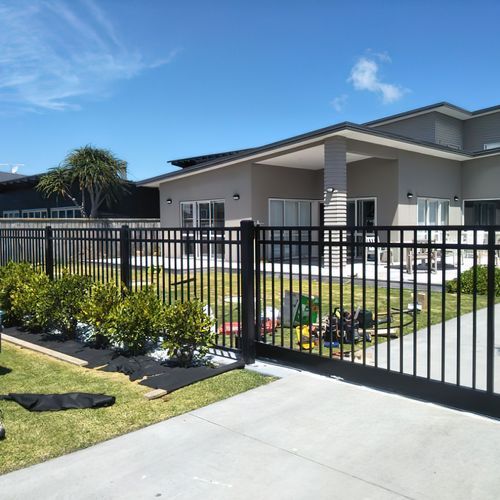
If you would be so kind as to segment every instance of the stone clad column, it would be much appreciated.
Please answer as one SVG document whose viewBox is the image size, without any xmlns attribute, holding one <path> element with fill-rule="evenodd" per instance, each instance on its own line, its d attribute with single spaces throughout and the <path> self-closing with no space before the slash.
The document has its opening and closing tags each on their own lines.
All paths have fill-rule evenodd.
<svg viewBox="0 0 500 500">
<path fill-rule="evenodd" d="M 325 226 L 345 226 L 347 223 L 347 173 L 346 150 L 346 139 L 343 137 L 334 137 L 325 141 L 324 148 L 324 222 Z M 332 266 L 337 267 L 346 263 L 346 254 L 347 248 L 343 247 L 342 262 L 340 262 L 340 251 L 339 247 L 329 247 L 328 244 L 330 236 L 330 232 L 324 232 L 325 245 L 324 259 L 325 265 L 329 265 L 331 255 Z M 331 242 L 340 241 L 340 233 L 335 231 L 331 231 Z"/>
</svg>

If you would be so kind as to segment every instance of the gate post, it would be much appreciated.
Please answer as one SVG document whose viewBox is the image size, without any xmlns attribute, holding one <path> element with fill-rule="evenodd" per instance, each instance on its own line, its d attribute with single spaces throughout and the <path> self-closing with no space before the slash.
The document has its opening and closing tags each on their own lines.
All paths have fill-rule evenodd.
<svg viewBox="0 0 500 500">
<path fill-rule="evenodd" d="M 130 229 L 128 225 L 122 225 L 120 229 L 120 274 L 121 282 L 129 291 L 131 288 L 131 263 L 130 240 Z"/>
<path fill-rule="evenodd" d="M 54 279 L 54 264 L 53 241 L 53 235 L 51 226 L 46 226 L 45 231 L 45 271 L 51 281 Z"/>
<path fill-rule="evenodd" d="M 486 374 L 486 388 L 487 392 L 492 393 L 494 389 L 494 378 L 495 346 L 495 299 L 496 295 L 495 264 L 495 247 L 496 243 L 495 239 L 496 233 L 491 227 L 488 231 L 488 257 L 487 264 L 488 268 L 487 273 L 488 278 L 487 297 L 487 351 Z"/>
<path fill-rule="evenodd" d="M 254 282 L 254 269 L 255 255 L 254 251 L 255 235 L 255 226 L 253 220 L 244 220 L 240 222 L 241 234 L 241 278 L 242 302 L 241 306 L 242 312 L 241 345 L 242 355 L 245 363 L 250 364 L 255 362 L 255 305 Z"/>
</svg>

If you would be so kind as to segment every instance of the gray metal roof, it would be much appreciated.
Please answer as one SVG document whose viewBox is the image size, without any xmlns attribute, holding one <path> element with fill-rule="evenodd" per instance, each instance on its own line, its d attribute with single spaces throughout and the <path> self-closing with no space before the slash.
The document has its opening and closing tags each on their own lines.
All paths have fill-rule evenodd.
<svg viewBox="0 0 500 500">
<path fill-rule="evenodd" d="M 182 175 L 188 172 L 194 172 L 235 160 L 242 160 L 255 154 L 270 151 L 276 148 L 296 143 L 319 136 L 343 130 L 352 130 L 379 137 L 396 140 L 402 143 L 418 145 L 438 151 L 445 151 L 463 156 L 465 160 L 477 157 L 500 154 L 500 148 L 475 152 L 471 152 L 405 136 L 373 128 L 374 125 L 432 111 L 444 107 L 468 117 L 472 117 L 493 112 L 500 111 L 500 105 L 478 110 L 472 112 L 447 102 L 441 102 L 434 104 L 359 125 L 351 122 L 343 122 L 282 140 L 254 148 L 176 160 L 169 162 L 175 165 L 184 162 L 182 170 L 171 172 L 143 180 L 138 182 L 138 185 L 148 184 Z M 192 163 L 188 165 L 190 159 Z"/>
</svg>

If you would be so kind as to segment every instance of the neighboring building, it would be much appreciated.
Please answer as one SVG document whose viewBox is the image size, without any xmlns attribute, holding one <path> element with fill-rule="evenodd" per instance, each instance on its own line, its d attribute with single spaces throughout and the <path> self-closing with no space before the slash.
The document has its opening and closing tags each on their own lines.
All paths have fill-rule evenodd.
<svg viewBox="0 0 500 500">
<path fill-rule="evenodd" d="M 41 175 L 26 176 L 0 173 L 0 216 L 4 218 L 81 218 L 81 212 L 76 205 L 66 198 L 53 196 L 46 198 L 35 189 Z M 118 201 L 109 205 L 103 204 L 98 214 L 99 218 L 159 218 L 159 196 L 157 188 L 143 187 L 131 182 L 127 182 L 127 191 L 121 195 Z M 81 194 L 76 188 L 73 194 L 77 203 L 81 204 Z"/>
<path fill-rule="evenodd" d="M 447 103 L 440 103 L 360 125 L 346 122 L 259 147 L 238 151 L 171 161 L 179 170 L 142 181 L 138 185 L 160 188 L 161 225 L 174 227 L 211 226 L 237 226 L 242 219 L 252 219 L 266 225 L 317 225 L 321 223 L 339 225 L 469 225 L 500 224 L 500 106 L 471 112 Z"/>
</svg>

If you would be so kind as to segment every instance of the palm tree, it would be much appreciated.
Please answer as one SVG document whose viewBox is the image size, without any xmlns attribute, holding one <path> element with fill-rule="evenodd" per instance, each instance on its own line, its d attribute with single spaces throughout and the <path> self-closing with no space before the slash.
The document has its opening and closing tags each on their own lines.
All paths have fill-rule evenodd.
<svg viewBox="0 0 500 500">
<path fill-rule="evenodd" d="M 47 197 L 55 195 L 67 198 L 80 208 L 83 217 L 96 218 L 100 207 L 105 202 L 116 201 L 121 193 L 126 190 L 126 179 L 127 165 L 125 161 L 118 159 L 110 150 L 95 148 L 88 145 L 83 147 L 75 149 L 67 155 L 62 164 L 49 170 L 49 172 L 41 177 L 36 189 Z M 82 202 L 80 206 L 72 194 L 72 190 L 75 186 L 82 192 Z M 85 206 L 86 194 L 89 198 L 90 210 L 88 216 Z"/>
</svg>

